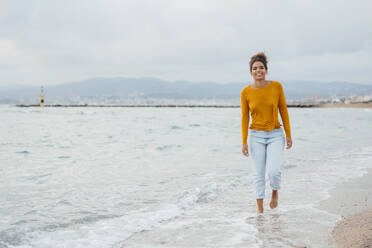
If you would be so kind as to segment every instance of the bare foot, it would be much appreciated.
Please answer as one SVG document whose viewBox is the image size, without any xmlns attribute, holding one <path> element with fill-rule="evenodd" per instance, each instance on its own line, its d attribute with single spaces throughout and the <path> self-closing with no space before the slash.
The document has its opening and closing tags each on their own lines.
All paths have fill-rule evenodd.
<svg viewBox="0 0 372 248">
<path fill-rule="evenodd" d="M 263 213 L 264 210 L 263 205 L 263 199 L 259 199 L 255 200 L 257 201 L 257 213 L 259 214 Z"/>
<path fill-rule="evenodd" d="M 278 192 L 277 190 L 273 190 L 272 193 L 272 195 L 271 199 L 270 204 L 269 204 L 271 209 L 273 209 L 277 207 L 278 205 Z"/>
</svg>

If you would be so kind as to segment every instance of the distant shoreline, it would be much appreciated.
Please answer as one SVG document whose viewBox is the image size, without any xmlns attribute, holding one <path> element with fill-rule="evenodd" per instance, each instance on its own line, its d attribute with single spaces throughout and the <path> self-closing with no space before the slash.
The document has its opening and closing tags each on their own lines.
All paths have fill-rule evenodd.
<svg viewBox="0 0 372 248">
<path fill-rule="evenodd" d="M 50 104 L 43 107 L 60 107 L 64 108 L 75 107 L 123 107 L 127 108 L 132 107 L 170 107 L 191 108 L 240 108 L 240 105 L 205 105 L 183 104 L 168 104 L 138 105 L 97 105 L 91 104 L 93 105 L 87 104 Z M 349 104 L 288 104 L 287 107 L 290 108 L 372 108 L 372 103 L 353 103 Z M 15 107 L 40 107 L 40 105 L 36 104 L 19 104 Z"/>
<path fill-rule="evenodd" d="M 349 104 L 319 104 L 315 107 L 326 108 L 372 108 L 372 103 L 353 103 Z"/>
</svg>

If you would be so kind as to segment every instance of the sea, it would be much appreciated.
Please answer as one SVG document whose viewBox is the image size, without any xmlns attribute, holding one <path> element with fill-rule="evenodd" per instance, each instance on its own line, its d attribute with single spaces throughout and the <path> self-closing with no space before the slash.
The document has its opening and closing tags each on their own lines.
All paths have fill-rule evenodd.
<svg viewBox="0 0 372 248">
<path fill-rule="evenodd" d="M 240 108 L 137 107 L 23 108 L 0 104 L 0 247 L 45 248 L 76 247 L 109 248 L 228 247 L 332 247 L 330 232 L 342 216 L 320 208 L 320 202 L 330 198 L 329 191 L 338 184 L 363 176 L 372 165 L 372 109 L 328 108 L 289 108 L 293 140 L 293 148 L 284 151 L 284 160 L 282 166 L 282 184 L 279 193 L 279 207 L 273 210 L 269 208 L 270 189 L 268 179 L 266 186 L 265 213 L 257 215 L 251 160 L 241 154 Z"/>
</svg>

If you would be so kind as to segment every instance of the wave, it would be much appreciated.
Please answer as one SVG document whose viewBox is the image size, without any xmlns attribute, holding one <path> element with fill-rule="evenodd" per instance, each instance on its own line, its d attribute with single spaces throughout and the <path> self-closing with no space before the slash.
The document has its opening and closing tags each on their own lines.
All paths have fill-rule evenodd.
<svg viewBox="0 0 372 248">
<path fill-rule="evenodd" d="M 227 177 L 223 182 L 217 182 L 213 181 L 207 184 L 200 188 L 199 187 L 189 190 L 183 192 L 179 197 L 178 205 L 183 209 L 186 209 L 198 203 L 207 203 L 216 200 L 218 196 L 225 192 L 233 190 L 238 187 L 247 185 L 251 184 L 252 180 L 249 176 L 234 176 L 232 177 Z"/>
<path fill-rule="evenodd" d="M 93 115 L 97 113 L 93 111 L 92 111 L 80 111 L 76 113 L 79 115 Z"/>
<path fill-rule="evenodd" d="M 184 129 L 184 128 L 176 125 L 172 125 L 171 128 L 171 130 Z"/>
<path fill-rule="evenodd" d="M 66 155 L 62 155 L 57 157 L 59 159 L 66 159 L 71 157 Z"/>
<path fill-rule="evenodd" d="M 251 180 L 248 176 L 224 176 L 222 181 L 215 182 L 216 175 L 207 174 L 203 176 L 212 180 L 212 181 L 203 186 L 187 190 L 179 194 L 178 198 L 175 203 L 163 204 L 159 205 L 155 210 L 149 207 L 132 211 L 125 215 L 120 216 L 108 215 L 89 215 L 82 218 L 76 219 L 68 223 L 50 224 L 36 230 L 28 230 L 28 232 L 17 230 L 9 230 L 5 233 L 0 234 L 0 240 L 6 241 L 7 245 L 23 245 L 20 247 L 38 247 L 43 248 L 49 247 L 53 242 L 53 247 L 57 248 L 62 247 L 120 247 L 134 234 L 155 228 L 176 218 L 197 204 L 210 202 L 215 200 L 223 193 L 233 190 L 237 187 L 249 184 Z M 3 239 L 6 235 L 13 237 L 17 236 L 17 242 L 12 238 Z"/>
<path fill-rule="evenodd" d="M 30 154 L 30 152 L 26 150 L 22 151 L 18 151 L 15 153 L 20 154 Z"/>
<path fill-rule="evenodd" d="M 156 150 L 161 151 L 168 150 L 174 148 L 179 148 L 183 146 L 180 145 L 162 145 L 164 146 L 159 146 L 155 148 Z"/>
<path fill-rule="evenodd" d="M 168 204 L 162 206 L 156 210 L 142 209 L 131 212 L 124 216 L 104 215 L 89 216 L 74 220 L 69 223 L 50 224 L 38 229 L 29 230 L 23 230 L 16 228 L 8 229 L 0 232 L 0 247 L 16 246 L 24 248 L 33 247 L 48 248 L 52 243 L 54 248 L 65 247 L 90 247 L 94 248 L 103 247 L 121 247 L 120 243 L 129 238 L 136 233 L 151 229 L 180 215 L 183 212 L 174 204 Z"/>
</svg>

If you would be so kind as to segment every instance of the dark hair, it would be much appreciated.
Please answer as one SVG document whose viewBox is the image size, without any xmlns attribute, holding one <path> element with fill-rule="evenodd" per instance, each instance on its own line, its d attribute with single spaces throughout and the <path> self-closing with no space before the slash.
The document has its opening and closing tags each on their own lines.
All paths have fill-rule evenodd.
<svg viewBox="0 0 372 248">
<path fill-rule="evenodd" d="M 251 59 L 249 63 L 250 67 L 250 71 L 252 72 L 252 67 L 254 63 L 258 61 L 263 63 L 264 66 L 266 70 L 268 69 L 267 66 L 267 59 L 266 55 L 262 52 L 260 53 L 259 53 L 251 57 Z"/>
</svg>

